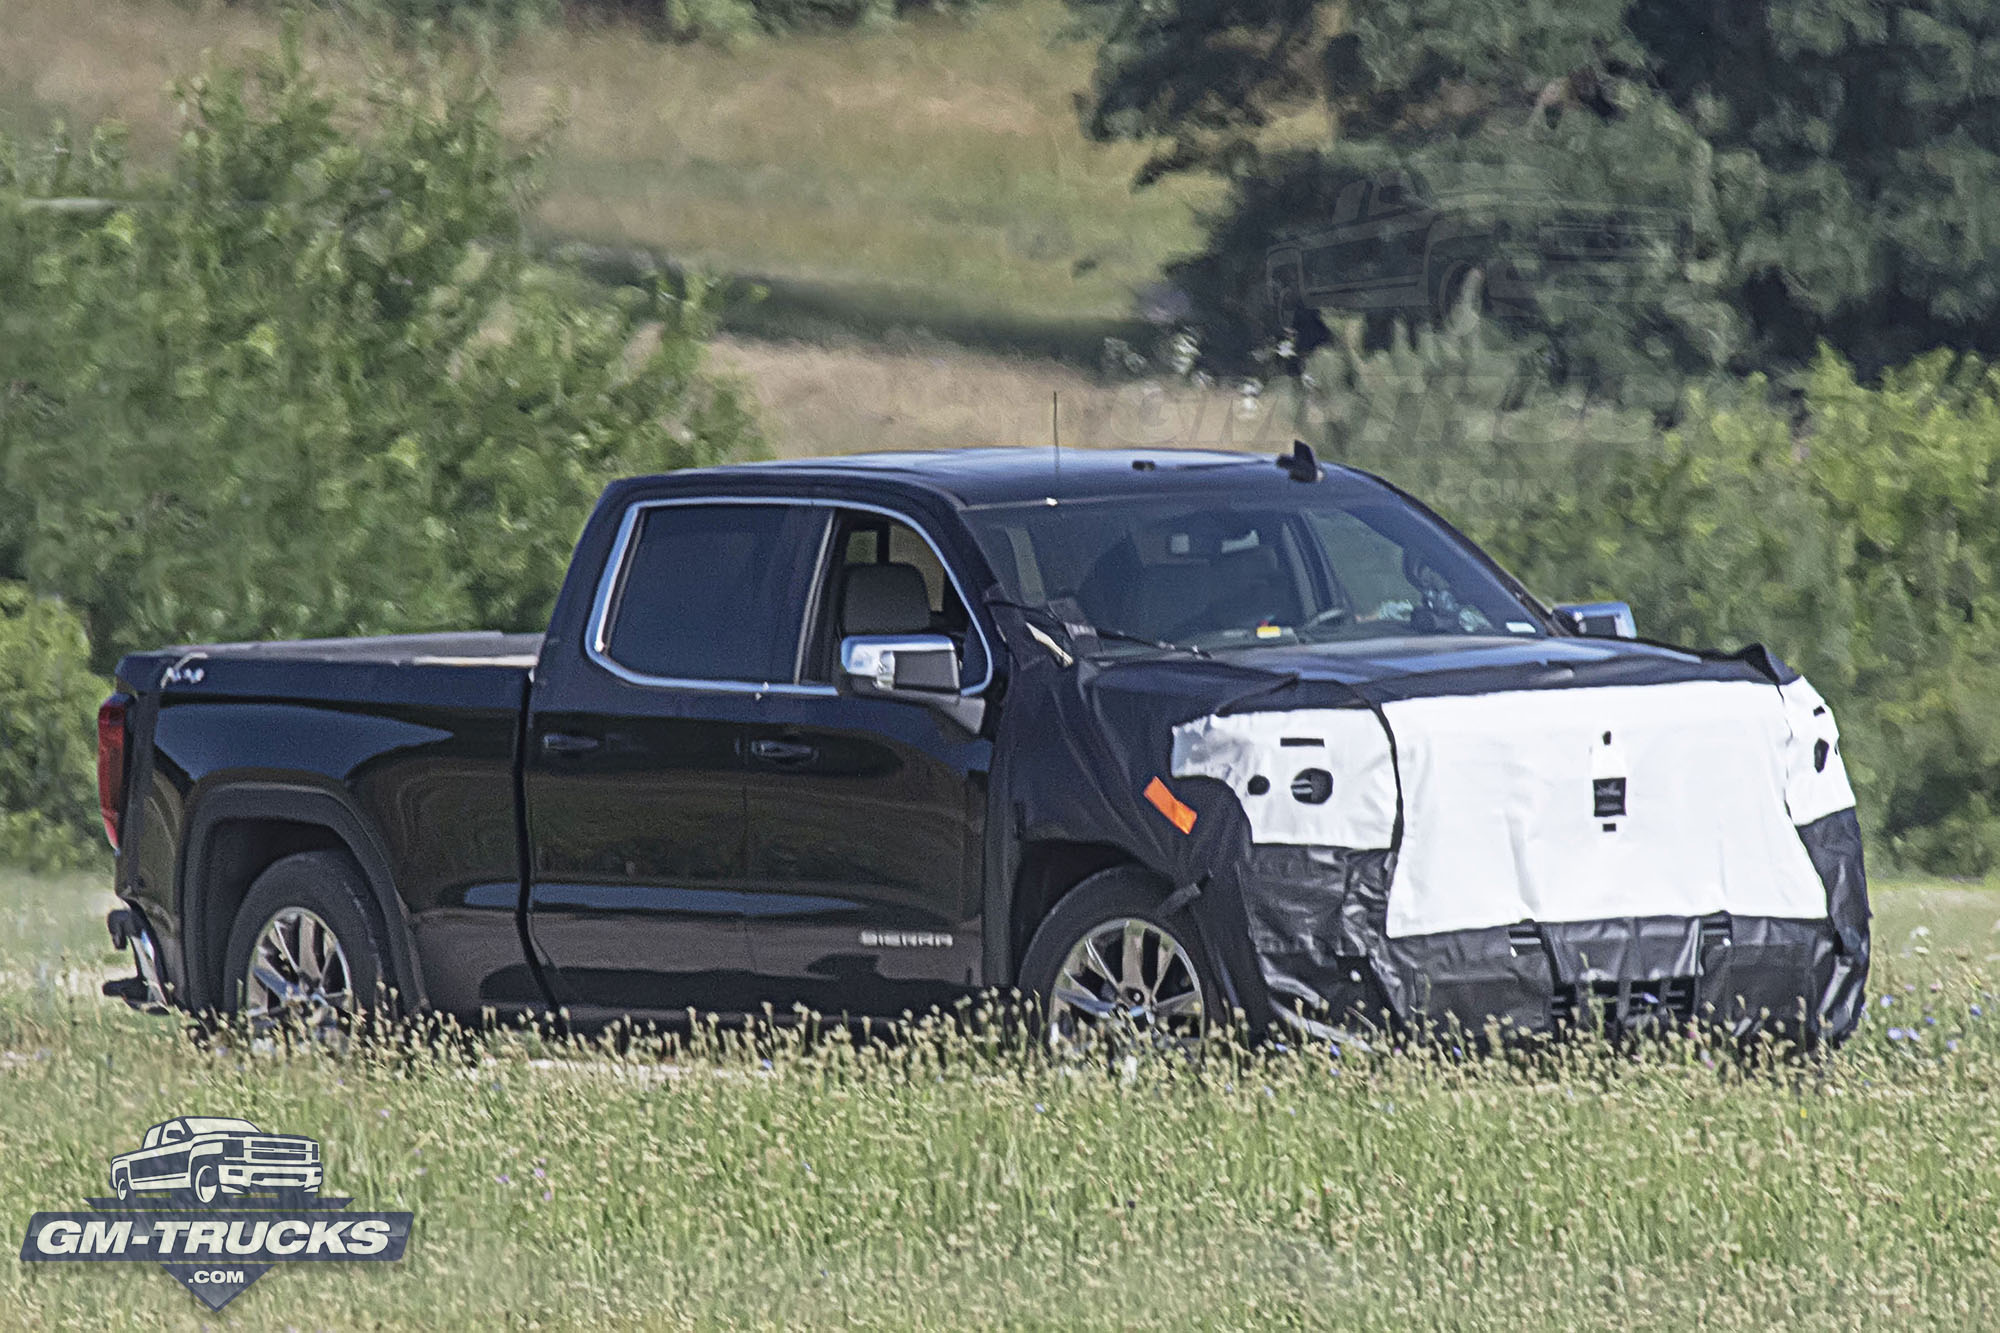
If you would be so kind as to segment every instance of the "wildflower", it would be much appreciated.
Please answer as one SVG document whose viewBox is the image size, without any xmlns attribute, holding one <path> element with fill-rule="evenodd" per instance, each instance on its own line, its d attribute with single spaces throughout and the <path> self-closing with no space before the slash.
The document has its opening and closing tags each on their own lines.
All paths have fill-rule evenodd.
<svg viewBox="0 0 2000 1333">
<path fill-rule="evenodd" d="M 495 1176 L 497 1183 L 505 1185 L 511 1185 L 511 1178 L 507 1173 L 502 1173 Z"/>
<path fill-rule="evenodd" d="M 1044 1104 L 1038 1102 L 1034 1104 L 1034 1111 L 1038 1114 L 1044 1114 L 1047 1112 Z"/>
<path fill-rule="evenodd" d="M 552 1190 L 544 1190 L 542 1196 L 542 1201 L 547 1202 L 552 1199 Z"/>
<path fill-rule="evenodd" d="M 1972 1017 L 1977 1018 L 1983 1017 L 1983 1010 L 1981 1006 L 1977 1004 L 1971 1004 L 1969 1011 Z"/>
<path fill-rule="evenodd" d="M 1880 997 L 1880 1002 L 1881 1006 L 1886 1008 L 1893 1005 L 1895 996 L 1886 994 Z"/>
</svg>

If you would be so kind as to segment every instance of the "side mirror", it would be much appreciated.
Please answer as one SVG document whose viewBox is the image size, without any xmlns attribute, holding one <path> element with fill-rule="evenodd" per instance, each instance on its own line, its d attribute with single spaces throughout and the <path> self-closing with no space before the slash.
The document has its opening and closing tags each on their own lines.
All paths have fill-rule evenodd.
<svg viewBox="0 0 2000 1333">
<path fill-rule="evenodd" d="M 1628 603 L 1617 601 L 1559 605 L 1554 608 L 1557 617 L 1578 636 L 1631 639 L 1637 638 L 1635 617 Z"/>
<path fill-rule="evenodd" d="M 973 733 L 978 731 L 984 718 L 984 700 L 961 695 L 959 655 L 951 639 L 943 635 L 919 634 L 884 636 L 851 636 L 841 640 L 838 688 L 842 694 L 914 702 L 938 708 Z"/>
<path fill-rule="evenodd" d="M 944 635 L 910 635 L 906 636 L 850 636 L 841 643 L 841 670 L 855 693 L 957 692 L 959 685 L 959 661 L 954 643 Z"/>
</svg>

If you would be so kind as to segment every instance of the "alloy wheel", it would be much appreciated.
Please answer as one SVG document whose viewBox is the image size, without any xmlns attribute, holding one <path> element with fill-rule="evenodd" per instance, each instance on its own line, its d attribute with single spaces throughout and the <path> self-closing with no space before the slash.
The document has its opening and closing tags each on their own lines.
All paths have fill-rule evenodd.
<svg viewBox="0 0 2000 1333">
<path fill-rule="evenodd" d="M 251 952 L 244 984 L 243 1012 L 253 1031 L 262 1034 L 283 1027 L 298 1027 L 316 1035 L 331 1035 L 343 1029 L 354 1013 L 355 999 L 347 956 L 335 932 L 314 911 L 290 906 L 274 914 L 259 933 Z"/>
<path fill-rule="evenodd" d="M 1151 1044 L 1186 1049 L 1201 1037 L 1205 1024 L 1202 978 L 1188 949 L 1165 928 L 1140 918 L 1121 917 L 1092 928 L 1077 941 L 1065 958 L 1049 996 L 1049 1041 L 1057 1046 L 1134 1037 Z"/>
</svg>

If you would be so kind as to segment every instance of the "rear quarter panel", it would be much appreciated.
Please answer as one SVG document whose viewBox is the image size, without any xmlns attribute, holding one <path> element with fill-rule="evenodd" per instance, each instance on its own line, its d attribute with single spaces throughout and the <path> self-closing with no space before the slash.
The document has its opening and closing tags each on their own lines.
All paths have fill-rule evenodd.
<svg viewBox="0 0 2000 1333">
<path fill-rule="evenodd" d="M 121 859 L 119 890 L 148 912 L 172 971 L 219 966 L 217 942 L 228 926 L 202 921 L 201 903 L 189 901 L 221 811 L 247 789 L 314 792 L 345 807 L 376 846 L 356 851 L 368 872 L 371 852 L 391 881 L 403 920 L 387 922 L 391 931 L 406 930 L 422 963 L 421 983 L 433 1008 L 476 1011 L 482 972 L 525 964 L 511 921 L 520 890 L 514 768 L 528 672 L 512 666 L 350 664 L 314 661 L 233 660 L 224 653 L 205 659 L 201 681 L 160 686 L 163 664 L 149 672 L 143 659 L 121 665 L 121 677 L 143 695 L 137 728 L 151 736 L 134 757 L 126 856 Z"/>
</svg>

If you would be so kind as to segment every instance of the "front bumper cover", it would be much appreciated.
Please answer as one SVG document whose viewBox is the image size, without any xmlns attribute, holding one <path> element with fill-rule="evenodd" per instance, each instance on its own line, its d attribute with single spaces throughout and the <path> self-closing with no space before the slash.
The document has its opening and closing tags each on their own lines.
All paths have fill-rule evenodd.
<svg viewBox="0 0 2000 1333">
<path fill-rule="evenodd" d="M 1703 1020 L 1743 1036 L 1757 1030 L 1809 1042 L 1846 1037 L 1859 1020 L 1869 963 L 1868 912 L 1858 824 L 1851 810 L 1825 817 L 1799 831 L 1829 890 L 1829 917 L 1818 921 L 1727 914 L 1538 923 L 1390 938 L 1385 928 L 1390 870 L 1386 853 L 1297 848 L 1258 848 L 1243 893 L 1249 938 L 1274 1016 L 1315 1030 L 1388 1020 L 1399 1025 L 1479 1034 L 1491 1023 L 1510 1033 L 1529 1035 L 1590 1026 L 1629 1031 Z"/>
</svg>

